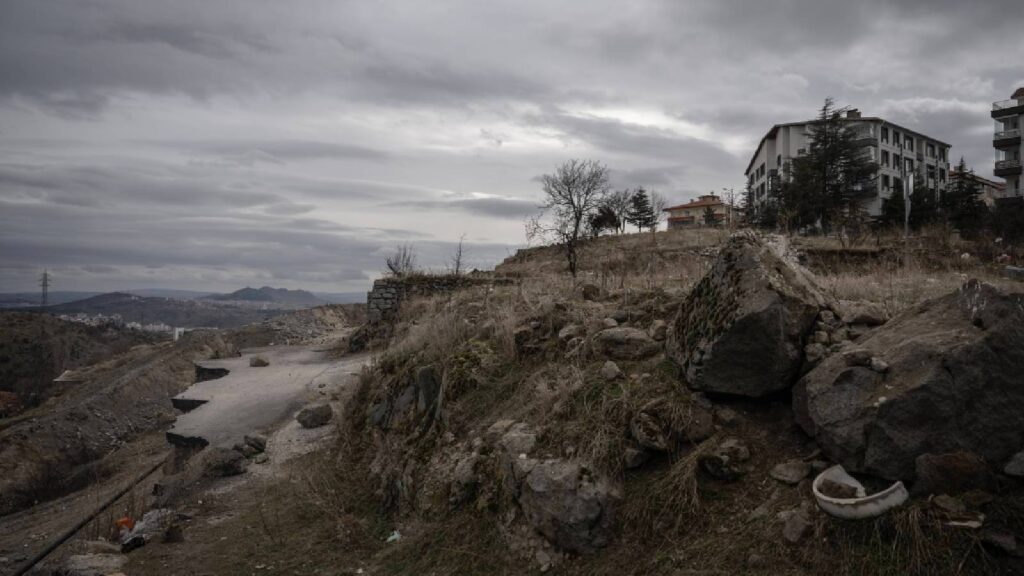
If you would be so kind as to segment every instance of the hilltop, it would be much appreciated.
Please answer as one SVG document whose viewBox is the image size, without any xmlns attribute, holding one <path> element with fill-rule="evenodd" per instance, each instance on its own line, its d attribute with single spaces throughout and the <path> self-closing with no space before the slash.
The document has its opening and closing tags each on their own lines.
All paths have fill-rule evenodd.
<svg viewBox="0 0 1024 576">
<path fill-rule="evenodd" d="M 225 301 L 258 302 L 278 304 L 285 304 L 291 306 L 306 306 L 311 307 L 326 304 L 326 301 L 305 290 L 294 290 L 264 286 L 257 289 L 248 287 L 226 294 L 212 294 L 201 298 L 206 300 Z"/>
<path fill-rule="evenodd" d="M 47 312 L 58 315 L 63 314 L 69 315 L 82 314 L 90 316 L 101 315 L 108 316 L 119 315 L 124 322 L 137 322 L 141 324 L 163 323 L 170 326 L 232 328 L 268 319 L 295 307 L 291 305 L 268 305 L 262 302 L 240 303 L 236 301 L 224 302 L 200 299 L 190 300 L 162 297 L 150 297 L 118 292 L 113 292 L 67 303 L 48 307 Z"/>
</svg>

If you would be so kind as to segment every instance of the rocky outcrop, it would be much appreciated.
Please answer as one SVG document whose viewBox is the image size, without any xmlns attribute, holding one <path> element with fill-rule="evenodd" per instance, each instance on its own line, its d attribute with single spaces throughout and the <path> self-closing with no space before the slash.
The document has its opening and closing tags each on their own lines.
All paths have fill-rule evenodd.
<svg viewBox="0 0 1024 576">
<path fill-rule="evenodd" d="M 519 503 L 528 522 L 551 542 L 563 549 L 583 553 L 592 552 L 607 545 L 612 535 L 615 506 L 622 496 L 609 483 L 594 478 L 586 468 L 575 462 L 556 459 L 535 462 L 525 477 L 520 488 Z"/>
<path fill-rule="evenodd" d="M 314 428 L 326 425 L 333 418 L 333 410 L 329 404 L 318 404 L 304 408 L 297 414 L 296 419 L 303 428 Z"/>
<path fill-rule="evenodd" d="M 794 389 L 793 400 L 797 422 L 812 436 L 831 459 L 854 471 L 869 472 L 890 479 L 913 479 L 915 458 L 924 453 L 941 454 L 959 451 L 972 451 L 999 468 L 1024 445 L 1024 379 L 1020 376 L 1024 367 L 1024 304 L 1020 295 L 1006 295 L 991 286 L 971 280 L 955 293 L 923 302 L 871 332 L 856 345 L 866 352 L 834 354 L 805 376 Z"/>
<path fill-rule="evenodd" d="M 682 304 L 668 331 L 666 347 L 667 355 L 683 369 L 684 378 L 692 388 L 711 392 L 757 397 L 788 389 L 798 379 L 803 359 L 804 345 L 820 311 L 828 306 L 829 301 L 817 286 L 812 275 L 787 254 L 784 240 L 779 237 L 764 238 L 748 233 L 740 233 L 732 237 L 721 251 L 708 273 L 697 285 Z"/>
<path fill-rule="evenodd" d="M 660 346 L 644 331 L 636 328 L 624 327 L 612 327 L 598 332 L 594 337 L 594 346 L 599 353 L 606 357 L 618 360 L 639 360 L 653 356 L 659 352 Z"/>
</svg>

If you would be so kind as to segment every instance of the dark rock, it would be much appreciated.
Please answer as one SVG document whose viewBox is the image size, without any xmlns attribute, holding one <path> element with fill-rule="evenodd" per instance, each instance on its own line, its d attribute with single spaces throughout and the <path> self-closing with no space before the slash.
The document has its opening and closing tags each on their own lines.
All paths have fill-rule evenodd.
<svg viewBox="0 0 1024 576">
<path fill-rule="evenodd" d="M 589 301 L 594 301 L 599 299 L 601 295 L 601 289 L 597 286 L 593 284 L 584 284 L 580 287 L 582 299 Z"/>
<path fill-rule="evenodd" d="M 520 505 L 528 522 L 549 541 L 563 549 L 575 552 L 590 553 L 606 546 L 612 537 L 616 506 L 621 497 L 606 481 L 595 479 L 587 469 L 576 463 L 562 460 L 546 460 L 535 464 L 523 481 L 519 497 Z"/>
<path fill-rule="evenodd" d="M 222 447 L 210 447 L 203 450 L 201 454 L 202 462 L 202 475 L 209 477 L 224 477 L 237 475 L 245 472 L 248 461 L 242 454 L 235 450 Z"/>
<path fill-rule="evenodd" d="M 253 448 L 258 452 L 262 452 L 265 451 L 267 444 L 267 437 L 264 435 L 256 433 L 252 433 L 252 434 L 244 436 L 244 443 Z"/>
<path fill-rule="evenodd" d="M 245 457 L 250 458 L 254 456 L 260 452 L 248 444 L 242 443 L 236 443 L 233 447 L 233 449 L 241 454 Z"/>
<path fill-rule="evenodd" d="M 804 539 L 811 530 L 813 525 L 807 514 L 801 510 L 795 511 L 786 518 L 783 528 L 782 534 L 785 541 L 790 544 L 797 544 Z"/>
<path fill-rule="evenodd" d="M 265 367 L 269 366 L 269 361 L 264 358 L 260 356 L 254 356 L 250 358 L 249 365 L 251 367 Z"/>
<path fill-rule="evenodd" d="M 296 419 L 303 428 L 314 428 L 326 425 L 333 418 L 333 410 L 329 404 L 320 404 L 307 407 L 300 411 L 296 417 Z"/>
<path fill-rule="evenodd" d="M 750 471 L 743 463 L 750 459 L 749 449 L 737 439 L 726 439 L 719 444 L 711 454 L 700 457 L 699 464 L 705 472 L 716 479 L 728 482 L 737 480 Z"/>
<path fill-rule="evenodd" d="M 417 400 L 417 413 L 433 413 L 439 399 L 441 385 L 441 381 L 434 366 L 426 366 L 418 369 L 416 376 Z"/>
<path fill-rule="evenodd" d="M 623 465 L 628 469 L 635 469 L 640 467 L 650 459 L 650 454 L 645 450 L 638 446 L 628 445 L 623 452 Z"/>
<path fill-rule="evenodd" d="M 976 454 L 963 451 L 944 454 L 922 454 L 915 459 L 915 481 L 912 490 L 917 494 L 942 494 L 955 495 L 972 490 L 996 491 L 996 479 L 985 460 Z"/>
<path fill-rule="evenodd" d="M 1004 473 L 1009 476 L 1021 478 L 1024 478 L 1024 450 L 1014 455 L 1006 464 L 1003 469 Z"/>
<path fill-rule="evenodd" d="M 840 318 L 845 324 L 861 324 L 869 326 L 875 326 L 884 324 L 887 320 L 887 315 L 884 310 L 880 305 L 870 302 L 862 301 L 840 300 L 838 303 Z"/>
<path fill-rule="evenodd" d="M 610 318 L 621 324 L 629 321 L 629 313 L 625 310 L 618 309 L 614 311 L 610 314 Z"/>
<path fill-rule="evenodd" d="M 682 368 L 685 380 L 693 388 L 712 392 L 758 397 L 787 389 L 799 378 L 805 343 L 821 309 L 826 307 L 828 300 L 817 286 L 812 275 L 786 254 L 782 237 L 763 239 L 748 233 L 738 233 L 729 240 L 707 274 L 697 285 L 682 304 L 668 331 L 666 349 L 670 358 Z"/>
<path fill-rule="evenodd" d="M 613 380 L 622 377 L 623 373 L 616 363 L 614 361 L 608 360 L 603 365 L 600 371 L 601 376 L 607 380 Z"/>
<path fill-rule="evenodd" d="M 661 342 L 665 340 L 667 336 L 668 324 L 663 320 L 655 319 L 649 329 L 649 334 L 653 340 Z"/>
<path fill-rule="evenodd" d="M 863 348 L 851 348 L 841 352 L 841 357 L 847 366 L 857 366 L 870 367 L 872 358 L 873 356 L 871 350 Z"/>
<path fill-rule="evenodd" d="M 638 360 L 648 358 L 658 353 L 660 346 L 642 330 L 628 327 L 621 327 L 602 330 L 595 335 L 594 340 L 597 350 L 603 355 L 610 358 L 620 360 Z"/>
<path fill-rule="evenodd" d="M 1015 535 L 1009 532 L 991 529 L 986 529 L 981 533 L 980 538 L 983 543 L 998 551 L 1011 556 L 1024 556 L 1024 554 L 1017 542 Z"/>
<path fill-rule="evenodd" d="M 602 327 L 606 329 L 615 328 L 619 326 L 619 322 L 612 318 L 604 318 L 602 321 Z"/>
<path fill-rule="evenodd" d="M 868 334 L 858 345 L 890 366 L 884 375 L 863 366 L 849 366 L 844 357 L 833 355 L 811 370 L 792 391 L 795 420 L 817 441 L 826 455 L 850 471 L 871 473 L 887 479 L 913 479 L 916 457 L 925 453 L 941 454 L 960 450 L 974 452 L 991 464 L 1003 464 L 1024 445 L 1024 379 L 1020 378 L 1024 360 L 1024 309 L 1019 295 L 1007 295 L 990 286 L 972 280 L 953 293 L 918 304 Z"/>
</svg>

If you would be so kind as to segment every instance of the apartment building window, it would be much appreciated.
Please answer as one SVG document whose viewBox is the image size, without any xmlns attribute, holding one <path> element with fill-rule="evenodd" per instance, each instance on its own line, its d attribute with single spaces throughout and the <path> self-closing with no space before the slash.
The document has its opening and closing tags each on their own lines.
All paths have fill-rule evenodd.
<svg viewBox="0 0 1024 576">
<path fill-rule="evenodd" d="M 933 158 L 937 157 L 936 156 L 936 152 L 935 147 L 933 144 L 927 144 L 927 153 L 928 157 Z"/>
<path fill-rule="evenodd" d="M 913 172 L 914 168 L 914 163 L 913 159 L 907 158 L 906 157 L 905 162 L 906 171 L 909 173 Z"/>
<path fill-rule="evenodd" d="M 777 161 L 776 163 L 777 167 L 781 167 L 782 163 L 782 158 L 780 153 L 778 156 L 777 154 Z"/>
<path fill-rule="evenodd" d="M 939 147 L 939 159 L 943 161 L 947 161 L 947 149 L 943 147 Z"/>
<path fill-rule="evenodd" d="M 896 177 L 894 177 L 892 181 L 894 191 L 901 191 L 903 187 L 903 184 L 901 179 Z"/>
<path fill-rule="evenodd" d="M 891 165 L 894 170 L 899 170 L 902 165 L 902 159 L 899 155 L 893 154 L 892 161 Z"/>
<path fill-rule="evenodd" d="M 900 133 L 894 130 L 893 133 L 893 139 L 892 141 L 894 146 L 899 147 L 901 143 L 901 137 Z"/>
<path fill-rule="evenodd" d="M 912 137 L 910 136 L 906 136 L 905 139 L 906 148 L 913 153 L 914 149 L 914 141 Z"/>
<path fill-rule="evenodd" d="M 881 178 L 882 184 L 883 189 L 888 189 L 890 185 L 890 179 L 889 175 L 887 175 L 883 174 Z"/>
<path fill-rule="evenodd" d="M 799 150 L 798 148 L 797 154 L 798 156 L 802 156 L 806 154 L 806 149 L 804 148 L 800 148 Z"/>
<path fill-rule="evenodd" d="M 946 172 L 944 168 L 940 168 L 939 171 L 939 178 L 940 182 L 946 182 Z"/>
<path fill-rule="evenodd" d="M 884 127 L 882 128 L 881 129 L 881 142 L 887 144 L 889 140 L 888 139 L 888 128 Z"/>
<path fill-rule="evenodd" d="M 890 166 L 889 165 L 889 152 L 885 150 L 881 150 L 881 166 L 886 167 Z"/>
</svg>

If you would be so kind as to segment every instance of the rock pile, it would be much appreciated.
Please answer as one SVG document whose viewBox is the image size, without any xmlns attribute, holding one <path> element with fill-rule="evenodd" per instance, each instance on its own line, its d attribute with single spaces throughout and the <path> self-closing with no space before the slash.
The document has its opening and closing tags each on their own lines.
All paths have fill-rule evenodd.
<svg viewBox="0 0 1024 576">
<path fill-rule="evenodd" d="M 798 423 L 816 439 L 827 456 L 851 470 L 873 473 L 888 479 L 912 479 L 915 474 L 915 458 L 926 453 L 939 454 L 967 450 L 1000 467 L 1024 446 L 1024 379 L 1020 378 L 1024 360 L 1024 308 L 1020 296 L 1007 295 L 986 284 L 971 280 L 956 292 L 914 306 L 858 342 L 858 348 L 827 358 L 800 381 L 794 390 L 794 410 Z"/>
</svg>

